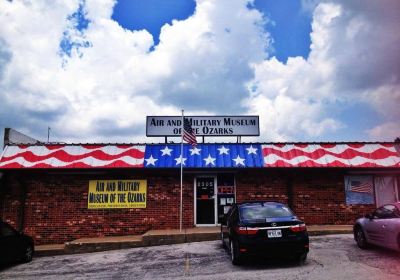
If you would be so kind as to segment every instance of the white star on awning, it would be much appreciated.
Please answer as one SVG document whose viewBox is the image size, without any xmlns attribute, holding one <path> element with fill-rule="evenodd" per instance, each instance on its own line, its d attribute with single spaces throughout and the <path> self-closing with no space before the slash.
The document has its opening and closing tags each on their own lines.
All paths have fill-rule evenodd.
<svg viewBox="0 0 400 280">
<path fill-rule="evenodd" d="M 195 148 L 189 149 L 189 150 L 191 154 L 189 155 L 194 155 L 195 154 L 200 155 L 200 152 L 202 150 L 197 148 L 197 147 L 193 147 Z"/>
<path fill-rule="evenodd" d="M 257 150 L 259 149 L 252 147 L 252 145 L 248 148 L 245 149 L 248 151 L 248 154 L 253 154 L 257 155 Z"/>
<path fill-rule="evenodd" d="M 210 154 L 209 153 L 208 157 L 203 159 L 205 161 L 205 165 L 206 165 L 210 164 L 215 165 L 215 162 L 216 158 L 212 158 Z"/>
<path fill-rule="evenodd" d="M 182 162 L 182 165 L 185 165 L 185 160 L 186 162 L 187 158 L 183 158 L 181 155 L 180 157 L 173 159 L 176 161 L 176 165 L 180 165 Z"/>
<path fill-rule="evenodd" d="M 219 152 L 219 155 L 225 154 L 228 155 L 229 149 L 228 149 L 223 146 L 220 148 L 218 148 Z"/>
<path fill-rule="evenodd" d="M 165 148 L 160 150 L 162 152 L 162 156 L 167 155 L 171 156 L 171 153 L 172 149 L 169 149 L 168 146 L 165 146 Z"/>
<path fill-rule="evenodd" d="M 146 166 L 152 165 L 155 166 L 155 162 L 159 159 L 153 158 L 152 154 L 148 159 L 145 159 L 146 163 Z"/>
<path fill-rule="evenodd" d="M 235 161 L 235 165 L 237 166 L 240 165 L 244 165 L 242 166 L 246 165 L 244 163 L 245 159 L 244 158 L 240 158 L 239 154 L 235 159 L 231 159 L 234 161 Z"/>
</svg>

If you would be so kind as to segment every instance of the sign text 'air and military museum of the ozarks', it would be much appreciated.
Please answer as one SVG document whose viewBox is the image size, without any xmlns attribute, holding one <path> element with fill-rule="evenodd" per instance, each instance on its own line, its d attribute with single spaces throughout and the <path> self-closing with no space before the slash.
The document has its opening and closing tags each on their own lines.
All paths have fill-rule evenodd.
<svg viewBox="0 0 400 280">
<path fill-rule="evenodd" d="M 197 136 L 260 136 L 259 123 L 259 116 L 185 116 L 189 121 L 194 131 Z M 146 127 L 146 136 L 181 136 L 182 116 L 147 116 Z"/>
</svg>

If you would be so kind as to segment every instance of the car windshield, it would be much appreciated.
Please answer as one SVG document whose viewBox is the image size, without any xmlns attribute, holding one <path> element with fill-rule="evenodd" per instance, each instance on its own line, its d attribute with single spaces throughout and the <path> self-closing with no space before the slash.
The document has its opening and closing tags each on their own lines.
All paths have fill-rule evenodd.
<svg viewBox="0 0 400 280">
<path fill-rule="evenodd" d="M 289 208 L 284 205 L 278 204 L 265 204 L 260 203 L 260 204 L 245 205 L 240 208 L 240 212 L 242 219 L 247 220 L 251 220 L 271 218 L 275 218 L 293 216 L 293 214 Z"/>
</svg>

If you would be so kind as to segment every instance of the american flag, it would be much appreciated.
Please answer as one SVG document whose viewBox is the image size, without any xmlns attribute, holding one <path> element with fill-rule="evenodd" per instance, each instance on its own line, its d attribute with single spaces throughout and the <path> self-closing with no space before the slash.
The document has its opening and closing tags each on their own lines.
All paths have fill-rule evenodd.
<svg viewBox="0 0 400 280">
<path fill-rule="evenodd" d="M 372 184 L 371 182 L 365 181 L 364 182 L 358 181 L 353 181 L 351 182 L 350 191 L 360 193 L 365 193 L 372 194 L 373 189 Z"/>
<path fill-rule="evenodd" d="M 197 142 L 196 140 L 196 136 L 194 131 L 188 119 L 186 118 L 184 118 L 184 125 L 183 134 L 183 138 L 185 141 L 193 146 L 196 146 Z"/>
</svg>

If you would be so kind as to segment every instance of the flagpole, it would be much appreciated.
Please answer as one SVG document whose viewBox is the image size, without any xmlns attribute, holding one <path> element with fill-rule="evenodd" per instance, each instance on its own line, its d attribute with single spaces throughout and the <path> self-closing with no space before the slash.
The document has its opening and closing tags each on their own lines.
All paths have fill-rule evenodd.
<svg viewBox="0 0 400 280">
<path fill-rule="evenodd" d="M 183 204 L 182 199 L 183 201 L 183 163 L 182 165 L 183 157 L 183 142 L 184 124 L 184 110 L 182 110 L 182 117 L 181 136 L 181 151 L 180 156 L 181 154 L 180 171 L 180 231 L 182 231 L 182 220 Z"/>
</svg>

